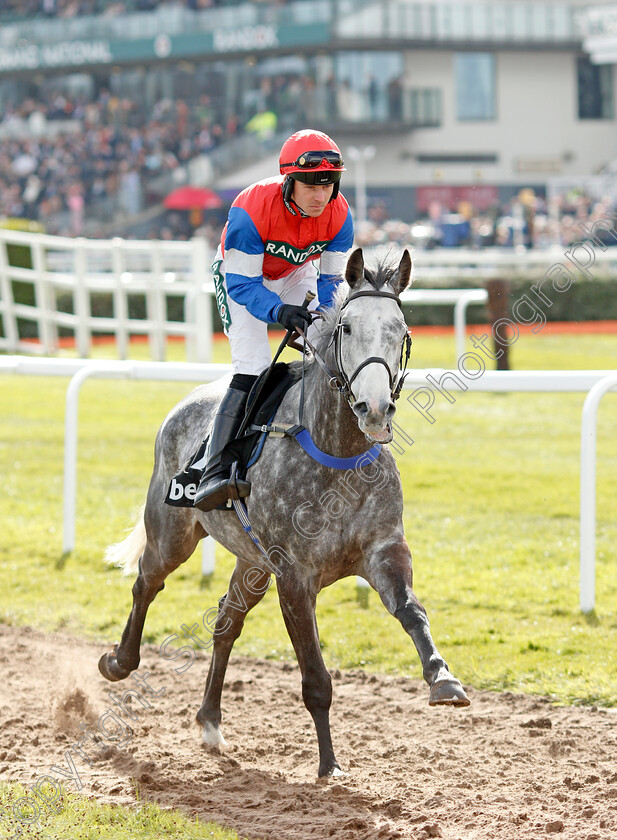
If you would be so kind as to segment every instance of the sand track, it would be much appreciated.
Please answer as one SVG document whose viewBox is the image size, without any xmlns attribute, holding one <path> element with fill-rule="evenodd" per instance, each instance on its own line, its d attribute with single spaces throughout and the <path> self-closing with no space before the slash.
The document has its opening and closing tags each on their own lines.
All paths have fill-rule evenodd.
<svg viewBox="0 0 617 840">
<path fill-rule="evenodd" d="M 105 647 L 66 636 L 0 625 L 0 661 L 4 677 L 0 691 L 0 778 L 31 785 L 53 765 L 68 768 L 64 753 L 102 722 L 107 748 L 97 750 L 87 735 L 81 749 L 91 764 L 72 751 L 83 793 L 104 802 L 135 803 L 134 778 L 138 781 L 142 799 L 221 823 L 254 840 L 385 840 L 441 837 L 450 840 L 533 840 L 548 836 L 572 840 L 613 840 L 617 835 L 617 713 L 612 710 L 552 706 L 547 699 L 470 690 L 470 709 L 435 709 L 428 706 L 428 689 L 423 683 L 359 672 L 335 672 L 332 729 L 337 758 L 347 774 L 339 780 L 316 782 L 317 748 L 312 722 L 302 703 L 299 670 L 289 664 L 232 657 L 223 698 L 223 732 L 228 744 L 219 755 L 205 749 L 193 720 L 202 698 L 208 659 L 200 656 L 184 674 L 173 671 L 183 660 L 165 661 L 154 646 L 145 646 L 138 675 L 149 673 L 148 682 L 158 695 L 139 689 L 151 706 L 144 709 L 136 697 L 121 710 L 107 693 L 139 688 L 133 680 L 110 684 L 99 675 L 96 663 Z M 109 711 L 132 725 L 132 734 L 121 728 Z M 66 780 L 67 789 L 76 790 L 76 782 Z"/>
</svg>

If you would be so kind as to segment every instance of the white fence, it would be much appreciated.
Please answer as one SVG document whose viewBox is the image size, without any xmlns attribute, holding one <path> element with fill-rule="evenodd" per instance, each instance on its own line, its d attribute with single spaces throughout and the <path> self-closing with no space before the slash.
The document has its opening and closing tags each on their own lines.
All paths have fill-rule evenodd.
<svg viewBox="0 0 617 840">
<path fill-rule="evenodd" d="M 94 334 L 113 334 L 119 358 L 127 358 L 130 335 L 148 335 L 151 358 L 157 361 L 165 360 L 167 336 L 183 336 L 187 344 L 187 357 L 193 361 L 207 361 L 211 358 L 212 324 L 210 299 L 200 292 L 210 273 L 210 253 L 204 240 L 196 238 L 188 242 L 110 240 L 75 239 L 0 229 L 0 317 L 3 335 L 0 339 L 0 350 L 11 353 L 54 353 L 58 350 L 60 329 L 68 329 L 74 336 L 78 354 L 83 358 L 89 357 Z M 30 248 L 32 268 L 11 266 L 11 248 Z M 108 294 L 112 315 L 98 315 L 93 306 L 94 295 Z M 28 285 L 28 303 L 16 302 L 15 287 L 20 284 Z M 131 304 L 140 297 L 146 318 L 130 317 Z M 173 298 L 180 299 L 176 309 L 181 310 L 182 320 L 170 320 L 169 308 Z M 35 340 L 22 337 L 20 328 L 26 325 L 38 335 Z"/>
<path fill-rule="evenodd" d="M 80 359 L 62 360 L 0 356 L 0 372 L 64 375 L 72 376 L 67 393 L 65 444 L 64 551 L 73 549 L 75 541 L 78 394 L 81 384 L 90 376 L 106 376 L 203 381 L 221 376 L 229 367 L 204 364 L 158 365 L 165 357 L 168 336 L 184 336 L 189 361 L 206 364 L 211 358 L 213 289 L 209 268 L 212 255 L 202 238 L 187 242 L 74 239 L 0 229 L 0 352 L 54 354 L 59 348 L 62 327 L 73 333 Z M 606 371 L 492 372 L 468 383 L 470 390 L 497 391 L 589 391 L 584 409 L 581 448 L 581 609 L 591 611 L 595 601 L 595 431 L 598 403 L 606 391 L 617 389 L 617 378 Z M 438 249 L 414 253 L 414 272 L 423 279 L 502 278 L 524 274 L 536 277 L 565 256 L 561 248 L 545 251 Z M 464 354 L 467 306 L 486 303 L 489 297 L 484 289 L 439 289 L 410 289 L 401 297 L 415 305 L 453 305 L 457 362 Z M 127 359 L 130 335 L 142 334 L 148 337 L 152 362 L 87 363 L 95 334 L 113 334 L 119 359 Z M 617 269 L 617 249 L 597 250 L 590 248 L 578 258 L 588 258 L 582 269 L 597 261 L 606 269 Z M 10 246 L 29 248 L 32 268 L 11 266 Z M 108 294 L 112 314 L 102 316 L 93 311 L 93 296 L 98 293 Z M 425 386 L 427 373 L 439 377 L 445 371 L 412 371 L 405 387 Z M 145 318 L 129 317 L 133 297 L 142 297 Z M 169 304 L 173 298 L 180 298 L 182 320 L 169 320 Z M 26 284 L 29 290 L 28 302 L 16 302 L 15 285 Z M 204 545 L 203 571 L 213 568 L 213 547 Z M 34 325 L 37 341 L 25 339 L 19 332 L 24 324 Z M 385 248 L 365 248 L 365 260 L 384 255 Z M 401 245 L 390 250 L 400 252 Z"/>
<path fill-rule="evenodd" d="M 583 612 L 590 612 L 595 607 L 596 441 L 597 412 L 601 398 L 609 391 L 617 389 L 617 373 L 605 370 L 581 371 L 487 371 L 479 378 L 466 380 L 468 390 L 490 392 L 577 392 L 588 393 L 583 407 L 581 435 L 580 509 L 580 607 Z M 64 532 L 63 551 L 71 551 L 75 545 L 75 525 L 77 498 L 77 466 L 78 404 L 81 385 L 89 377 L 192 381 L 208 381 L 230 372 L 229 365 L 201 365 L 142 362 L 88 362 L 83 360 L 31 359 L 17 356 L 0 357 L 0 373 L 35 375 L 71 375 L 66 395 L 63 516 Z M 404 385 L 407 390 L 428 387 L 428 381 L 440 381 L 448 371 L 441 369 L 411 370 Z M 214 568 L 214 546 L 209 537 L 203 544 L 202 573 L 210 573 Z"/>
<path fill-rule="evenodd" d="M 207 362 L 211 359 L 213 286 L 210 269 L 212 253 L 203 238 L 177 242 L 156 240 L 91 240 L 0 229 L 0 349 L 6 352 L 52 354 L 58 350 L 61 329 L 74 335 L 78 356 L 88 358 L 94 336 L 98 333 L 114 336 L 117 358 L 127 359 L 130 335 L 147 335 L 151 360 L 164 361 L 168 336 L 183 336 L 187 344 L 187 358 L 193 362 Z M 541 276 L 552 264 L 565 260 L 564 250 L 520 251 L 513 249 L 487 249 L 478 251 L 454 248 L 414 252 L 414 275 L 424 280 L 456 282 L 472 279 L 505 278 L 515 275 Z M 488 303 L 487 290 L 451 288 L 413 289 L 406 291 L 401 297 L 414 305 L 445 305 L 454 307 L 456 360 L 464 353 L 465 329 L 468 305 Z M 617 271 L 617 249 L 582 249 L 574 258 L 583 271 L 593 264 Z M 12 266 L 11 252 L 19 246 L 30 250 L 31 268 Z M 367 262 L 389 252 L 382 246 L 364 249 Z M 103 294 L 108 296 L 108 314 L 98 314 L 94 304 Z M 27 285 L 27 302 L 16 300 L 16 287 Z M 131 308 L 138 298 L 145 317 L 131 317 Z M 176 319 L 170 320 L 169 307 L 176 298 Z M 391 246 L 392 256 L 399 254 L 403 246 Z M 37 338 L 25 338 L 26 326 Z"/>
<path fill-rule="evenodd" d="M 170 336 L 184 336 L 188 346 L 187 358 L 195 362 L 207 362 L 211 359 L 212 313 L 211 251 L 202 237 L 178 242 L 155 240 L 135 241 L 118 238 L 108 240 L 69 238 L 0 229 L 0 350 L 10 353 L 55 353 L 61 328 L 73 332 L 79 357 L 88 358 L 94 333 L 114 335 L 118 359 L 127 358 L 129 335 L 142 334 L 149 337 L 151 360 L 164 361 L 166 339 Z M 450 282 L 526 275 L 538 278 L 552 265 L 565 260 L 564 249 L 537 250 L 444 248 L 414 252 L 414 275 L 423 280 Z M 412 289 L 404 292 L 403 299 L 417 305 L 454 305 L 457 359 L 462 353 L 467 305 L 488 302 L 485 289 Z M 572 258 L 573 266 L 585 272 L 593 269 L 617 271 L 617 248 L 600 249 L 581 245 Z M 19 246 L 30 249 L 32 268 L 11 266 L 10 251 Z M 390 248 L 365 248 L 366 261 L 389 254 L 396 258 L 404 246 L 394 245 Z M 111 314 L 102 316 L 93 309 L 93 296 L 99 293 L 108 294 Z M 183 320 L 170 320 L 168 309 L 173 298 L 180 299 Z M 145 318 L 130 317 L 132 298 L 142 297 Z M 15 287 L 20 284 L 28 285 L 28 302 L 16 302 Z M 29 324 L 37 339 L 25 339 L 20 328 Z"/>
<path fill-rule="evenodd" d="M 610 247 L 603 251 L 591 241 L 587 244 L 577 243 L 577 246 L 552 246 L 546 249 L 506 248 L 494 247 L 478 250 L 463 248 L 438 248 L 424 251 L 411 248 L 414 266 L 414 276 L 421 280 L 455 280 L 485 278 L 500 278 L 505 279 L 524 276 L 539 279 L 550 267 L 559 263 L 566 264 L 570 271 L 588 273 L 617 272 L 617 247 Z M 370 260 L 371 249 L 365 249 L 365 259 Z M 375 254 L 383 253 L 383 245 L 374 249 Z M 397 246 L 399 251 L 404 246 Z"/>
<path fill-rule="evenodd" d="M 148 241 L 75 239 L 0 229 L 0 318 L 4 335 L 0 335 L 0 350 L 10 353 L 52 354 L 58 352 L 60 329 L 73 333 L 78 356 L 89 358 L 94 334 L 113 335 L 118 359 L 128 359 L 130 335 L 148 335 L 151 360 L 165 360 L 167 337 L 183 336 L 187 343 L 187 358 L 192 362 L 207 362 L 211 359 L 213 286 L 210 268 L 213 255 L 202 238 L 195 238 L 187 242 Z M 464 351 L 467 309 L 470 304 L 485 304 L 489 297 L 484 289 L 411 289 L 401 297 L 415 305 L 445 305 L 454 307 L 456 361 Z M 32 268 L 25 268 L 11 265 L 10 245 L 30 248 Z M 94 311 L 95 295 L 108 294 L 111 314 L 103 316 Z M 180 299 L 183 320 L 170 320 L 168 310 L 172 298 Z M 145 318 L 130 317 L 131 299 L 142 297 Z M 29 285 L 28 303 L 16 301 L 15 284 Z M 38 338 L 23 338 L 20 327 L 28 324 Z M 452 270 L 455 275 L 462 269 L 455 266 Z M 433 262 L 437 259 L 435 252 L 430 252 Z"/>
</svg>

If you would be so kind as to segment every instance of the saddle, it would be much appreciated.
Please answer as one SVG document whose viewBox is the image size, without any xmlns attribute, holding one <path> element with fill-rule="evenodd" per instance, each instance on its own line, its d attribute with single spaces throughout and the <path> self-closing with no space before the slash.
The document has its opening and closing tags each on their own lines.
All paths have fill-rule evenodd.
<svg viewBox="0 0 617 840">
<path fill-rule="evenodd" d="M 301 379 L 302 372 L 301 363 L 280 363 L 275 364 L 260 375 L 251 389 L 247 402 L 247 411 L 242 424 L 245 430 L 244 434 L 232 440 L 224 447 L 221 457 L 221 463 L 230 468 L 236 464 L 236 477 L 244 479 L 249 468 L 255 464 L 261 455 L 267 434 L 283 437 L 287 432 L 287 427 L 279 429 L 271 425 L 279 406 L 290 387 Z M 178 507 L 193 507 L 194 499 L 200 480 L 206 466 L 206 455 L 209 437 L 205 437 L 197 451 L 188 460 L 183 468 L 171 480 L 165 500 L 166 504 Z"/>
</svg>

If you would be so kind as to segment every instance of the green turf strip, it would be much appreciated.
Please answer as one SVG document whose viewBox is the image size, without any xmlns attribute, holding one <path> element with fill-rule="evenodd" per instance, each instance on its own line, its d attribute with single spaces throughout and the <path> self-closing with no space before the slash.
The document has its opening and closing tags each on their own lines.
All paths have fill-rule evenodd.
<svg viewBox="0 0 617 840">
<path fill-rule="evenodd" d="M 155 805 L 143 803 L 134 808 L 100 804 L 93 799 L 63 791 L 61 798 L 51 800 L 53 807 L 48 807 L 39 799 L 33 798 L 29 790 L 20 785 L 0 783 L 0 833 L 1 838 L 14 836 L 25 840 L 122 840 L 200 840 L 240 840 L 238 833 L 213 824 L 189 819 L 176 812 L 162 809 Z"/>
</svg>

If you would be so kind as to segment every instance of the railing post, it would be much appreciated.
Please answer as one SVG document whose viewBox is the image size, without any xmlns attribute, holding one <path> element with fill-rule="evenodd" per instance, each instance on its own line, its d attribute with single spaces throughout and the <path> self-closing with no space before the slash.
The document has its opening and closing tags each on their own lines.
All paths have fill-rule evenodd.
<svg viewBox="0 0 617 840">
<path fill-rule="evenodd" d="M 355 584 L 356 600 L 358 605 L 364 608 L 368 608 L 369 604 L 369 597 L 370 585 L 366 579 L 360 576 L 356 576 L 356 586 Z"/>
<path fill-rule="evenodd" d="M 489 279 L 486 283 L 486 288 L 489 296 L 488 303 L 489 315 L 492 329 L 495 323 L 503 319 L 508 319 L 510 284 L 506 279 Z M 496 370 L 510 370 L 509 359 L 509 344 L 504 342 L 497 333 L 493 329 L 493 335 L 495 350 L 498 355 L 496 362 Z"/>
<path fill-rule="evenodd" d="M 77 238 L 76 243 L 74 257 L 75 285 L 74 296 L 74 307 L 76 316 L 75 336 L 78 355 L 82 358 L 86 358 L 90 355 L 91 343 L 91 308 L 90 295 L 87 283 L 87 265 L 86 252 L 82 238 Z"/>
<path fill-rule="evenodd" d="M 164 276 L 160 246 L 158 242 L 152 242 L 152 269 L 150 286 L 146 294 L 147 313 L 151 358 L 156 361 L 164 361 L 166 356 L 166 346 L 164 325 L 167 321 L 165 309 L 164 286 Z"/>
<path fill-rule="evenodd" d="M 86 379 L 99 373 L 125 377 L 130 376 L 134 365 L 129 362 L 94 362 L 83 366 L 73 375 L 68 385 L 65 397 L 64 475 L 63 492 L 63 553 L 71 552 L 75 548 L 76 536 L 77 470 L 79 397 L 82 384 Z"/>
<path fill-rule="evenodd" d="M 201 362 L 209 362 L 212 356 L 213 325 L 212 312 L 212 297 L 204 288 L 210 268 L 209 264 L 211 255 L 204 239 L 196 237 L 191 240 L 193 246 L 191 258 L 191 271 L 193 282 L 193 291 L 185 296 L 185 324 L 191 324 L 194 331 L 192 336 L 187 331 L 187 356 L 190 361 Z"/>
<path fill-rule="evenodd" d="M 31 253 L 36 306 L 38 310 L 39 339 L 43 347 L 43 352 L 50 354 L 57 351 L 57 329 L 55 317 L 56 311 L 55 294 L 46 277 L 47 268 L 44 257 L 45 250 L 40 238 L 33 238 L 29 246 Z"/>
<path fill-rule="evenodd" d="M 202 540 L 202 560 L 201 565 L 202 579 L 210 579 L 215 570 L 215 540 L 209 535 Z"/>
<path fill-rule="evenodd" d="M 79 391 L 83 383 L 93 372 L 93 366 L 84 366 L 72 376 L 66 391 L 65 400 L 64 460 L 63 507 L 63 554 L 71 552 L 75 546 L 76 527 L 77 469 Z"/>
<path fill-rule="evenodd" d="M 17 317 L 15 313 L 15 304 L 10 275 L 10 269 L 8 255 L 8 238 L 4 234 L 0 239 L 0 311 L 3 315 L 3 321 L 5 338 L 1 340 L 1 344 L 10 352 L 19 352 L 19 334 L 17 324 Z"/>
<path fill-rule="evenodd" d="M 112 267 L 115 287 L 113 293 L 116 340 L 116 346 L 118 357 L 123 360 L 128 359 L 129 349 L 128 312 L 127 291 L 123 283 L 123 278 L 126 262 L 122 239 L 116 236 L 111 243 Z"/>
<path fill-rule="evenodd" d="M 595 606 L 595 542 L 596 520 L 596 445 L 597 413 L 600 400 L 605 393 L 617 387 L 617 373 L 608 375 L 595 384 L 589 391 L 583 405 L 581 435 L 580 500 L 580 608 L 583 613 L 591 612 Z"/>
<path fill-rule="evenodd" d="M 465 353 L 466 329 L 466 318 L 468 306 L 475 301 L 473 299 L 475 292 L 471 291 L 469 294 L 461 296 L 456 302 L 454 308 L 454 321 L 456 354 L 456 364 Z"/>
</svg>

